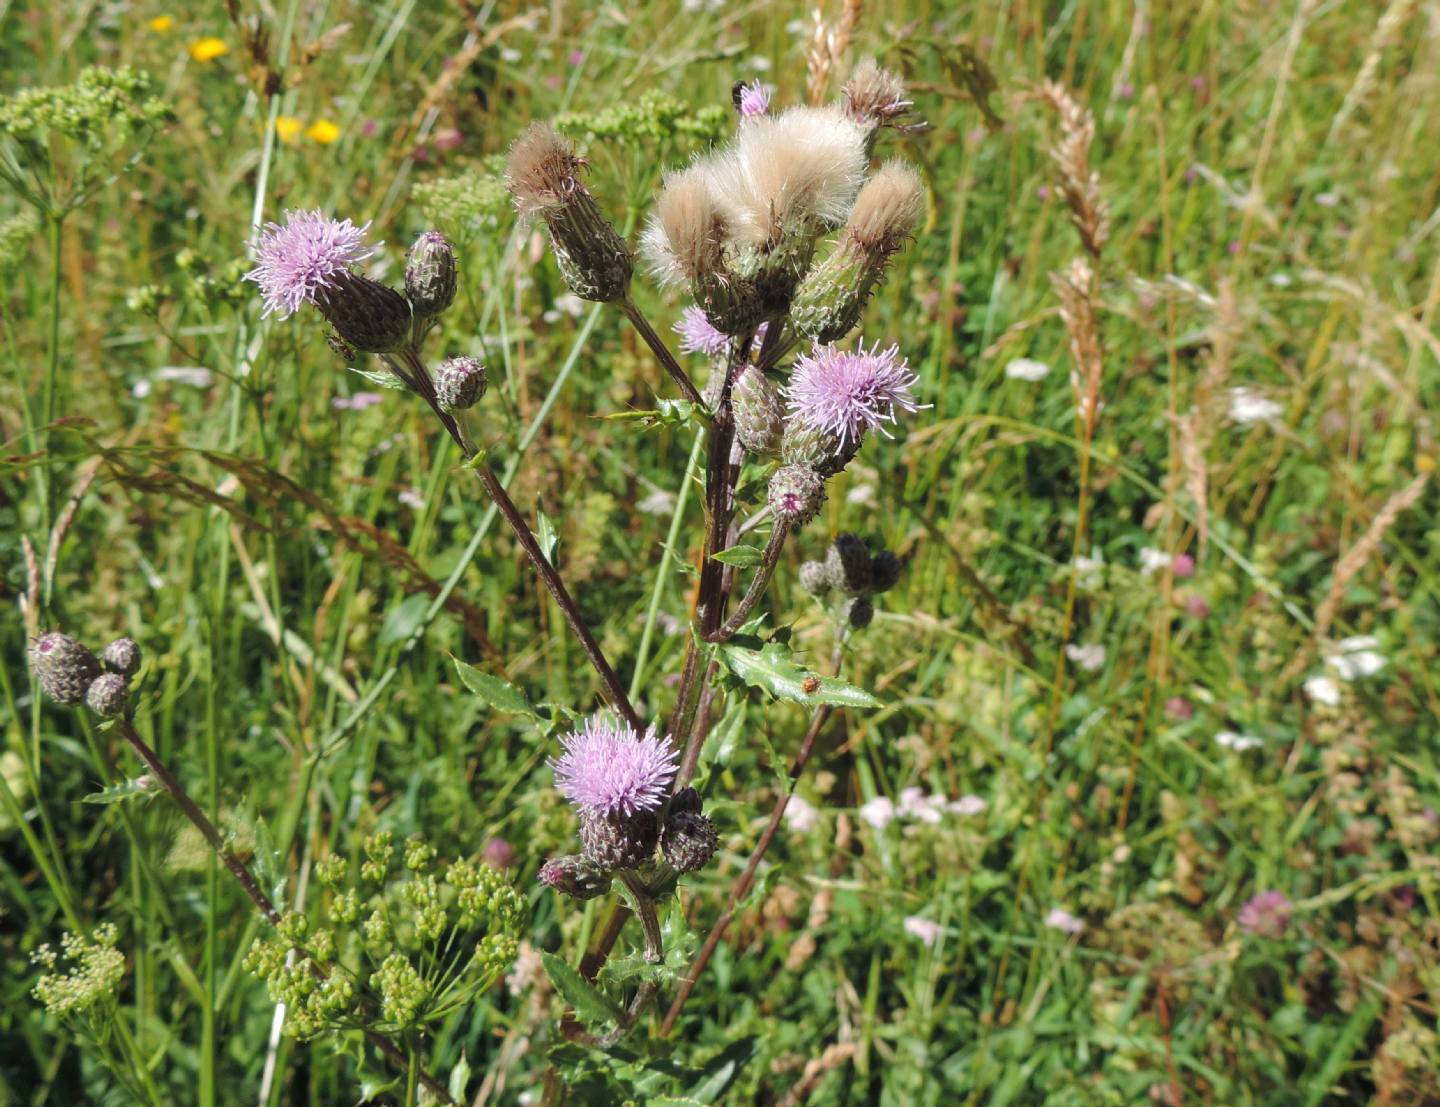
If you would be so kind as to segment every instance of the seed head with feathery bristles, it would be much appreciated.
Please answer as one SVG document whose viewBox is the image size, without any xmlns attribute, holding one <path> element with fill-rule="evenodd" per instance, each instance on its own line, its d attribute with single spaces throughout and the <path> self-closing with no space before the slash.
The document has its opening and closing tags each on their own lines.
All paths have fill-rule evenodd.
<svg viewBox="0 0 1440 1107">
<path fill-rule="evenodd" d="M 815 229 L 840 223 L 845 217 L 862 182 L 866 165 L 864 128 L 836 108 L 797 107 L 774 117 L 756 117 L 741 129 L 732 147 L 709 159 L 714 192 L 739 244 L 758 247 L 773 244 L 783 231 L 792 230 L 797 222 L 816 224 Z"/>
<path fill-rule="evenodd" d="M 317 294 L 336 287 L 336 278 L 375 252 L 364 242 L 369 223 L 357 228 L 350 220 L 327 219 L 319 210 L 286 212 L 284 226 L 272 222 L 266 225 L 254 245 L 256 265 L 245 277 L 260 286 L 267 316 L 276 313 L 285 318 L 295 313 L 306 302 L 315 303 Z"/>
<path fill-rule="evenodd" d="M 880 67 L 872 57 L 861 62 L 843 87 L 845 111 L 853 119 L 871 127 L 885 126 L 906 113 L 914 105 L 905 96 L 905 89 L 898 77 Z"/>
<path fill-rule="evenodd" d="M 678 284 L 707 277 L 719 267 L 728 227 L 717 205 L 711 173 L 706 163 L 697 163 L 685 169 L 667 175 L 653 213 L 641 240 L 642 248 L 661 284 Z"/>
<path fill-rule="evenodd" d="M 653 728 L 640 737 L 633 728 L 592 716 L 580 729 L 561 741 L 565 753 L 550 762 L 559 792 L 584 814 L 593 816 L 630 815 L 659 808 L 677 768 L 678 754 L 668 738 L 657 737 Z"/>
<path fill-rule="evenodd" d="M 857 443 L 868 429 L 885 433 L 884 423 L 894 423 L 896 410 L 912 412 L 920 409 L 911 392 L 917 379 L 895 345 L 881 351 L 877 343 L 868 351 L 861 345 L 854 351 L 844 351 L 829 345 L 816 346 L 811 353 L 797 358 L 786 394 L 794 421 L 836 436 L 842 446 Z"/>
<path fill-rule="evenodd" d="M 515 199 L 517 209 L 523 216 L 539 213 L 564 205 L 581 185 L 578 176 L 585 163 L 549 123 L 535 123 L 516 140 L 509 152 L 505 182 Z"/>
<path fill-rule="evenodd" d="M 924 187 L 917 171 L 903 161 L 893 160 L 884 165 L 871 176 L 859 193 L 847 219 L 844 234 L 864 250 L 882 254 L 886 258 L 895 251 L 912 232 L 924 209 Z"/>
</svg>

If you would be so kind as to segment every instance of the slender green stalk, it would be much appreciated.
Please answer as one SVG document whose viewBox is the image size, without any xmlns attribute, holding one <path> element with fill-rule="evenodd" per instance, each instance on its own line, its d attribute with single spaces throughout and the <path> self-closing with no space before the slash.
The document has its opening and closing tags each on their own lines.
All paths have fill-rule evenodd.
<svg viewBox="0 0 1440 1107">
<path fill-rule="evenodd" d="M 48 293 L 48 336 L 47 357 L 42 396 L 42 421 L 45 429 L 42 448 L 48 450 L 50 438 L 49 426 L 54 422 L 57 397 L 58 370 L 60 355 L 60 305 L 62 274 L 62 244 L 63 214 L 57 210 L 46 213 L 46 225 L 50 270 L 50 281 Z M 48 535 L 52 523 L 54 482 L 43 464 L 35 472 L 42 475 L 40 489 L 42 512 L 42 535 Z M 47 607 L 50 599 L 51 582 L 47 579 L 44 583 Z"/>
</svg>

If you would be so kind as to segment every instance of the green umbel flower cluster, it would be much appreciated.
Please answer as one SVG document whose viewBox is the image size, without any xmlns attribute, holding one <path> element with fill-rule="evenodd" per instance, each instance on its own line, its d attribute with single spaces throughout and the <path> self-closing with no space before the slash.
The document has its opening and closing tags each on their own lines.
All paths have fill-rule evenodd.
<svg viewBox="0 0 1440 1107">
<path fill-rule="evenodd" d="M 154 86 L 148 74 L 126 67 L 113 70 L 100 67 L 85 68 L 73 85 L 24 90 L 0 99 L 0 139 L 0 175 L 30 204 L 42 212 L 59 214 L 76 206 L 120 167 L 123 155 L 170 116 L 168 104 L 151 94 Z"/>
<path fill-rule="evenodd" d="M 412 191 L 412 198 L 427 221 L 444 228 L 450 234 L 462 240 L 480 229 L 497 226 L 499 218 L 509 209 L 509 195 L 502 179 L 504 160 L 498 157 L 482 172 L 465 172 L 417 184 Z"/>
<path fill-rule="evenodd" d="M 594 113 L 568 113 L 556 118 L 556 127 L 563 133 L 588 140 L 602 139 L 622 143 L 640 143 L 675 138 L 689 140 L 700 146 L 720 141 L 732 129 L 731 113 L 721 106 L 712 104 L 695 109 L 673 97 L 653 91 L 644 94 L 634 103 L 619 103 Z"/>
<path fill-rule="evenodd" d="M 304 1040 L 331 1031 L 361 1028 L 405 1032 L 437 1021 L 494 983 L 515 959 L 525 903 L 500 871 L 464 860 L 437 865 L 435 848 L 418 836 L 408 839 L 399 855 L 389 831 L 366 838 L 359 866 L 333 854 L 316 865 L 316 877 L 329 899 L 316 926 L 303 914 L 287 913 L 274 935 L 258 939 L 246 957 L 246 967 L 267 982 L 271 999 L 288 1004 L 287 1032 Z"/>
<path fill-rule="evenodd" d="M 63 1017 L 81 1015 L 101 1005 L 113 1002 L 125 969 L 125 957 L 117 950 L 118 932 L 114 924 L 106 923 L 97 926 L 90 940 L 68 932 L 61 939 L 62 952 L 58 954 L 49 944 L 42 945 L 31 955 L 31 960 L 49 970 L 34 986 L 32 994 L 52 1016 Z M 69 963 L 63 971 L 56 971 L 62 961 Z"/>
</svg>

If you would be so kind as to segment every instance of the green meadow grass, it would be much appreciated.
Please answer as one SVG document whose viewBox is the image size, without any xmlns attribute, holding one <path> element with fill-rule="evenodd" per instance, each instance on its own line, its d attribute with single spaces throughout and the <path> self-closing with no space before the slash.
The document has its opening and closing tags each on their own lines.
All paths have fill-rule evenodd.
<svg viewBox="0 0 1440 1107">
<path fill-rule="evenodd" d="M 1257 1104 L 1440 1104 L 1437 697 L 1436 452 L 1440 62 L 1434 5 L 1409 2 L 867 4 L 841 69 L 870 53 L 904 75 L 927 132 L 884 142 L 924 170 L 927 218 L 867 313 L 864 340 L 901 343 L 929 408 L 866 446 L 786 556 L 766 604 L 808 666 L 829 671 L 837 633 L 796 575 L 838 532 L 855 531 L 907 559 L 871 627 L 843 641 L 843 674 L 883 703 L 830 716 L 797 789 L 816 817 L 788 816 L 671 1036 L 658 1036 L 664 1002 L 609 1051 L 563 1043 L 562 1002 L 535 963 L 540 950 L 576 965 L 609 909 L 563 899 L 533 881 L 544 858 L 570 849 L 575 825 L 544 764 L 558 743 L 467 691 L 452 658 L 580 715 L 599 706 L 595 676 L 510 537 L 419 404 L 396 392 L 359 411 L 333 403 L 374 387 L 329 351 L 316 316 L 263 322 L 253 285 L 238 283 L 253 222 L 302 206 L 372 224 L 394 281 L 414 234 L 434 225 L 461 247 L 461 296 L 429 348 L 484 358 L 493 384 L 471 425 L 525 513 L 554 525 L 559 567 L 645 719 L 672 708 L 699 546 L 702 495 L 685 482 L 692 430 L 609 419 L 674 392 L 618 315 L 569 298 L 541 237 L 510 214 L 494 161 L 530 120 L 566 115 L 590 162 L 589 185 L 618 224 L 640 226 L 663 170 L 702 150 L 736 79 L 760 77 L 784 104 L 804 101 L 811 18 L 803 4 L 238 3 L 257 58 L 222 4 L 0 3 L 0 92 L 71 82 L 88 63 L 146 69 L 175 113 L 136 160 L 51 232 L 0 189 L 0 652 L 0 769 L 0 1103 L 400 1103 L 404 1076 L 348 1038 L 272 1045 L 273 1003 L 240 962 L 260 927 L 247 902 L 163 795 L 85 802 L 143 771 L 109 730 L 38 699 L 24 664 L 27 635 L 56 625 L 94 645 L 127 633 L 148 653 L 135 724 L 285 902 L 316 901 L 314 863 L 380 829 L 424 836 L 450 859 L 508 839 L 529 911 L 520 971 L 446 1020 L 424 1056 L 464 1103 Z M 663 913 L 672 967 L 682 971 L 714 923 L 767 820 L 811 717 L 798 706 L 732 687 L 716 705 L 700 778 L 723 845 Z M 1060 122 L 1032 93 L 1051 77 L 1095 115 L 1091 160 L 1111 230 L 1095 268 L 1102 405 L 1087 447 L 1069 380 L 1074 364 L 1052 277 L 1083 255 L 1050 153 Z M 127 964 L 103 1047 L 32 999 L 37 946 L 112 922 Z M 876 826 L 859 809 L 914 788 L 976 807 Z M 1272 889 L 1293 905 L 1274 935 L 1240 925 L 1241 906 Z M 1341 640 L 1366 634 L 1384 666 L 1354 680 L 1335 679 Z M 966 57 L 995 76 L 989 120 L 968 90 Z M 1231 418 L 1237 387 L 1277 404 L 1272 419 Z M 643 303 L 664 333 L 683 305 L 644 285 Z M 28 538 L 41 571 L 40 607 L 23 616 Z M 1038 382 L 1006 375 L 1018 357 L 1050 367 Z M 1194 559 L 1146 573 L 1143 549 Z M 1324 673 L 1339 701 L 1323 702 L 1302 685 Z M 618 972 L 600 978 L 616 1002 L 635 990 Z M 616 957 L 639 950 L 633 922 Z"/>
</svg>

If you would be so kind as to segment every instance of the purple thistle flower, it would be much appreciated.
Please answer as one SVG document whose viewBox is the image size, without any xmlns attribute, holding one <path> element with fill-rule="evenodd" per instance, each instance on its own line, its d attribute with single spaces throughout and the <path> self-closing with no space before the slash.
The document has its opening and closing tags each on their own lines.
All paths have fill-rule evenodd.
<svg viewBox="0 0 1440 1107">
<path fill-rule="evenodd" d="M 668 738 L 657 737 L 652 727 L 642 738 L 630 727 L 592 716 L 577 732 L 562 740 L 564 755 L 550 761 L 559 792 L 584 814 L 596 816 L 633 815 L 660 807 L 677 767 L 678 753 Z"/>
<path fill-rule="evenodd" d="M 1255 895 L 1239 909 L 1237 920 L 1242 929 L 1249 933 L 1272 938 L 1280 937 L 1288 925 L 1292 909 L 1291 901 L 1283 893 L 1276 890 L 1268 890 Z"/>
<path fill-rule="evenodd" d="M 748 84 L 744 85 L 739 89 L 736 101 L 740 116 L 746 118 L 762 116 L 768 113 L 773 90 L 756 79 Z"/>
<path fill-rule="evenodd" d="M 839 350 L 834 345 L 817 345 L 810 355 L 797 358 L 786 394 L 791 414 L 803 424 L 835 435 L 842 447 L 859 441 L 867 429 L 886 433 L 882 424 L 895 421 L 896 408 L 910 413 L 921 409 L 910 392 L 917 379 L 895 345 L 882 351 L 877 343 L 867 352 L 862 345 L 852 352 Z"/>
<path fill-rule="evenodd" d="M 287 211 L 285 227 L 269 222 L 253 246 L 257 264 L 245 277 L 260 286 L 265 304 L 264 316 L 279 312 L 282 319 L 292 315 L 306 302 L 314 303 L 319 290 L 336 287 L 333 277 L 375 253 L 363 240 L 370 224 L 358 228 L 349 220 L 331 220 L 316 211 Z"/>
<path fill-rule="evenodd" d="M 713 326 L 701 307 L 692 305 L 684 309 L 680 319 L 672 328 L 680 337 L 679 349 L 683 354 L 698 353 L 713 357 L 724 355 L 729 347 L 730 338 Z M 763 323 L 756 330 L 754 342 L 758 344 L 764 341 L 767 325 Z"/>
<path fill-rule="evenodd" d="M 680 337 L 679 349 L 683 353 L 699 353 L 712 357 L 722 355 L 728 347 L 729 337 L 715 328 L 701 308 L 692 305 L 683 310 L 680 321 L 672 327 Z"/>
</svg>

